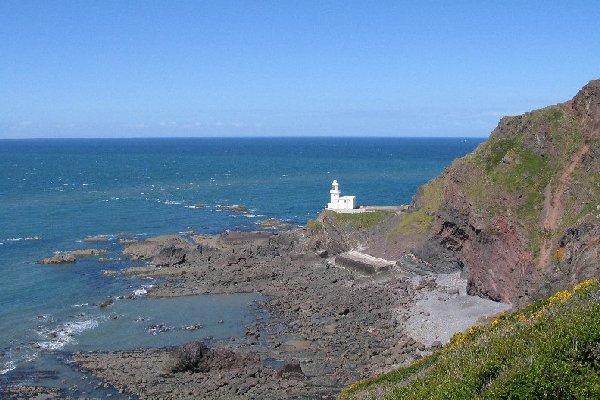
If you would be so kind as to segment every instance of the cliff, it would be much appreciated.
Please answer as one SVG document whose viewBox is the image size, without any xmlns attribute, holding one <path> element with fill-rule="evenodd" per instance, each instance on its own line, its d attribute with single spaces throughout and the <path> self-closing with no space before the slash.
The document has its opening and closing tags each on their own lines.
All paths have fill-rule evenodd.
<svg viewBox="0 0 600 400">
<path fill-rule="evenodd" d="M 418 259 L 418 268 L 436 272 L 462 271 L 468 279 L 468 293 L 519 306 L 545 296 L 600 273 L 600 79 L 588 83 L 572 100 L 518 116 L 502 118 L 488 140 L 467 156 L 456 160 L 438 177 L 419 188 L 408 212 L 395 213 L 338 215 L 326 211 L 313 224 L 313 237 L 316 249 L 326 249 L 331 255 L 356 247 L 374 256 L 402 261 Z"/>
<path fill-rule="evenodd" d="M 544 296 L 599 273 L 600 235 L 600 79 L 589 82 L 571 101 L 513 117 L 503 117 L 488 139 L 472 153 L 455 161 L 437 178 L 420 188 L 413 201 L 414 211 L 404 215 L 391 233 L 396 243 L 418 235 L 422 239 L 409 250 L 436 269 L 463 269 L 467 275 L 469 293 L 518 305 Z"/>
</svg>

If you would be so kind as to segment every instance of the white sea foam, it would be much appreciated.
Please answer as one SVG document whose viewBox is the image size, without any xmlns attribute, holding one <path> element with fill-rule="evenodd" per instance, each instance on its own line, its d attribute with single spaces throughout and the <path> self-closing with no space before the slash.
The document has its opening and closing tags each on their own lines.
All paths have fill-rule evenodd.
<svg viewBox="0 0 600 400">
<path fill-rule="evenodd" d="M 83 303 L 81 304 L 74 304 L 73 307 L 82 307 L 87 306 L 90 304 L 88 303 Z"/>
<path fill-rule="evenodd" d="M 244 214 L 245 217 L 250 218 L 255 218 L 258 216 L 254 214 Z"/>
<path fill-rule="evenodd" d="M 8 242 L 24 241 L 35 240 L 41 240 L 41 237 L 37 236 L 33 236 L 29 237 L 25 237 L 11 238 L 4 239 Z"/>
<path fill-rule="evenodd" d="M 153 285 L 141 285 L 143 286 L 139 289 L 134 290 L 133 293 L 136 296 L 142 296 L 148 293 L 148 289 L 150 289 L 155 286 Z"/>
<path fill-rule="evenodd" d="M 49 338 L 49 340 L 41 341 L 37 343 L 41 349 L 48 350 L 56 350 L 61 348 L 75 340 L 75 336 L 87 330 L 95 328 L 99 325 L 99 321 L 92 319 L 87 320 L 75 321 L 67 322 L 55 330 L 47 330 L 39 333 L 44 337 Z"/>
<path fill-rule="evenodd" d="M 16 367 L 16 363 L 13 361 L 7 361 L 1 368 L 3 369 L 0 369 L 0 374 L 2 375 L 15 369 Z"/>
<path fill-rule="evenodd" d="M 180 205 L 183 203 L 179 201 L 167 200 L 166 200 L 165 199 L 164 204 L 171 205 Z"/>
<path fill-rule="evenodd" d="M 37 352 L 27 349 L 21 349 L 15 352 L 14 349 L 10 349 L 7 354 L 10 359 L 6 361 L 3 365 L 0 362 L 0 375 L 6 374 L 6 373 L 16 369 L 19 363 L 28 362 L 32 361 L 37 358 L 38 355 Z"/>
</svg>

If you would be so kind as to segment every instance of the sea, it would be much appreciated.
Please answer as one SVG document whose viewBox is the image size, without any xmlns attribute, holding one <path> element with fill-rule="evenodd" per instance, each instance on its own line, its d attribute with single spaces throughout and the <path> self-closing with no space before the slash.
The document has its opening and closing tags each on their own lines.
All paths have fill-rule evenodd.
<svg viewBox="0 0 600 400">
<path fill-rule="evenodd" d="M 472 151 L 485 139 L 469 138 L 155 138 L 151 139 L 56 139 L 0 140 L 0 386 L 39 385 L 71 390 L 77 387 L 78 395 L 119 398 L 119 394 L 77 370 L 71 359 L 74 352 L 121 350 L 175 345 L 198 339 L 218 341 L 242 335 L 246 325 L 266 316 L 259 306 L 261 295 L 199 296 L 169 299 L 148 298 L 145 294 L 156 282 L 150 279 L 130 279 L 103 274 L 105 270 L 120 270 L 136 263 L 120 258 L 121 240 L 138 240 L 157 235 L 192 232 L 214 234 L 230 230 L 259 230 L 260 221 L 274 218 L 297 228 L 317 217 L 329 200 L 330 183 L 337 178 L 343 194 L 356 195 L 358 204 L 396 205 L 409 203 L 417 188 L 439 174 L 455 159 Z M 36 261 L 59 252 L 96 247 L 110 252 L 101 263 L 97 257 L 81 258 L 73 265 L 40 265 Z M 89 243 L 82 240 L 91 236 L 102 236 L 103 242 Z M 98 305 L 110 297 L 115 303 L 103 309 Z M 235 204 L 248 208 L 243 212 L 226 209 Z"/>
</svg>

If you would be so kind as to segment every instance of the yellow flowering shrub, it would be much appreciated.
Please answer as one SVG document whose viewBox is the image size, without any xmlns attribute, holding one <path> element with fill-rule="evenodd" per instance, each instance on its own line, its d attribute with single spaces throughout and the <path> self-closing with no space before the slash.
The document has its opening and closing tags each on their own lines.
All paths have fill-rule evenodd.
<svg viewBox="0 0 600 400">
<path fill-rule="evenodd" d="M 558 302 L 563 302 L 569 299 L 573 296 L 573 293 L 567 290 L 565 290 L 556 293 L 548 299 L 548 305 L 550 305 L 554 304 Z"/>
<path fill-rule="evenodd" d="M 594 285 L 596 283 L 596 279 L 592 278 L 586 280 L 581 282 L 575 286 L 574 287 L 574 291 L 576 292 L 584 289 Z"/>
</svg>

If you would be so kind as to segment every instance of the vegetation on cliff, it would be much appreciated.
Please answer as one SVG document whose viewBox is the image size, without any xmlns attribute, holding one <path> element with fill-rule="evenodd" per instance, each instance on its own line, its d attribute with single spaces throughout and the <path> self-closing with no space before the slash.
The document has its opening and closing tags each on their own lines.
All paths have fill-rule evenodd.
<svg viewBox="0 0 600 400">
<path fill-rule="evenodd" d="M 590 278 L 569 290 L 561 291 L 546 299 L 532 303 L 519 311 L 501 316 L 486 326 L 475 326 L 463 333 L 456 334 L 448 345 L 404 368 L 353 384 L 340 394 L 340 399 L 539 399 L 583 399 L 600 398 L 600 292 L 598 282 Z"/>
<path fill-rule="evenodd" d="M 412 210 L 401 215 L 398 223 L 393 229 L 388 232 L 388 237 L 393 237 L 399 235 L 424 235 L 430 233 L 433 223 L 435 214 L 439 209 L 442 204 L 443 198 L 443 189 L 445 181 L 445 176 L 443 175 L 420 187 L 416 197 L 418 202 Z"/>
<path fill-rule="evenodd" d="M 488 140 L 471 153 L 453 162 L 443 173 L 420 188 L 414 197 L 412 207 L 397 213 L 342 214 L 325 211 L 316 222 L 309 223 L 308 230 L 318 242 L 318 247 L 327 249 L 331 255 L 359 247 L 371 255 L 388 259 L 401 260 L 408 252 L 419 259 L 421 268 L 429 268 L 433 272 L 464 271 L 468 279 L 468 293 L 520 306 L 565 288 L 587 278 L 600 276 L 600 95 L 600 79 L 588 83 L 572 100 L 520 115 L 502 118 Z"/>
<path fill-rule="evenodd" d="M 590 82 L 570 101 L 516 116 L 503 118 L 487 140 L 472 153 L 455 161 L 437 178 L 422 187 L 414 198 L 414 211 L 403 215 L 396 227 L 389 232 L 390 236 L 397 235 L 399 244 L 408 234 L 422 238 L 409 250 L 428 263 L 440 268 L 464 268 L 469 276 L 469 293 L 519 305 L 543 297 L 585 278 L 599 275 L 600 231 L 598 221 L 600 209 L 600 79 Z"/>
<path fill-rule="evenodd" d="M 391 215 L 391 212 L 381 211 L 369 211 L 371 212 L 353 213 L 343 213 L 333 212 L 332 214 L 336 221 L 341 224 L 346 225 L 354 229 L 365 229 L 372 228 L 382 222 L 387 216 Z"/>
</svg>

